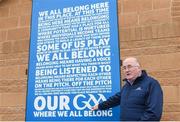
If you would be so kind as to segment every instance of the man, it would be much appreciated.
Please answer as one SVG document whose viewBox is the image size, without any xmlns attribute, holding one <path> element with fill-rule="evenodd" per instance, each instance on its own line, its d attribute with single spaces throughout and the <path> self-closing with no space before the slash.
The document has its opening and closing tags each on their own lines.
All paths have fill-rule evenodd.
<svg viewBox="0 0 180 122">
<path fill-rule="evenodd" d="M 158 81 L 147 75 L 146 71 L 142 70 L 141 69 L 140 65 L 136 58 L 132 57 L 131 57 L 124 59 L 122 69 L 123 67 L 125 77 L 124 81 L 126 81 L 126 83 L 123 87 L 121 91 L 116 94 L 105 101 L 93 107 L 92 110 L 98 110 L 96 109 L 102 110 L 111 108 L 115 106 L 120 105 L 121 107 L 120 119 L 123 121 L 158 121 L 161 119 L 163 104 L 163 93 Z"/>
</svg>

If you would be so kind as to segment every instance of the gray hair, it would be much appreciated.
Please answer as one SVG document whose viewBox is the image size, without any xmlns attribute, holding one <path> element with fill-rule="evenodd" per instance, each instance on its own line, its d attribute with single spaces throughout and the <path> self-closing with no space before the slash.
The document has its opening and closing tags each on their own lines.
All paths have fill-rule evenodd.
<svg viewBox="0 0 180 122">
<path fill-rule="evenodd" d="M 140 68 L 140 64 L 138 60 L 136 59 L 138 58 L 132 57 L 128 57 L 124 59 L 123 62 L 123 63 L 127 61 L 131 61 L 136 64 L 135 65 L 135 66 L 139 66 Z"/>
</svg>

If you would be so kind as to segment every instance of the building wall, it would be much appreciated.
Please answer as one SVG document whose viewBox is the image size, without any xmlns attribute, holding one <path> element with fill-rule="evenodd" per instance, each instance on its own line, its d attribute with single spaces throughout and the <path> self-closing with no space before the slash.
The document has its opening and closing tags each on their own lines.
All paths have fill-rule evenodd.
<svg viewBox="0 0 180 122">
<path fill-rule="evenodd" d="M 180 120 L 180 78 L 179 74 L 180 70 L 180 0 L 118 0 L 119 31 L 120 39 L 120 46 L 121 58 L 129 56 L 136 56 L 140 61 L 144 69 L 153 76 L 158 79 L 163 89 L 164 95 L 164 108 L 162 120 Z M 27 77 L 26 73 L 28 60 L 29 49 L 30 29 L 31 7 L 31 0 L 2 0 L 0 3 L 0 121 L 3 120 L 24 120 L 25 116 L 26 93 Z"/>
<path fill-rule="evenodd" d="M 9 121 L 12 120 L 24 120 L 25 116 L 26 93 L 27 76 L 26 73 L 27 66 L 28 60 L 28 53 L 29 45 L 30 31 L 29 33 L 30 27 L 31 5 L 31 0 L 2 0 L 0 3 L 0 121 L 3 120 Z"/>
<path fill-rule="evenodd" d="M 164 95 L 164 110 L 162 120 L 180 120 L 180 74 L 179 76 L 180 68 L 180 0 L 119 0 L 119 9 L 120 37 L 121 57 L 132 56 L 136 56 L 140 61 L 144 69 L 153 76 L 158 79 L 163 89 Z"/>
</svg>

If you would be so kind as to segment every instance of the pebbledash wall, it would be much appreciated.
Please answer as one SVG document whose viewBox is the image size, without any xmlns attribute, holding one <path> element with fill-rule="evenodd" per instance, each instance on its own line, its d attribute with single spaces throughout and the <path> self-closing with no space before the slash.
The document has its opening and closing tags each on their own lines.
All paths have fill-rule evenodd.
<svg viewBox="0 0 180 122">
<path fill-rule="evenodd" d="M 144 69 L 153 76 L 159 80 L 164 92 L 164 107 L 162 120 L 173 120 L 177 121 L 180 120 L 180 0 L 118 0 L 119 31 L 120 38 L 121 56 L 122 59 L 128 56 L 136 56 L 140 61 Z M 30 33 L 31 5 L 32 0 L 0 0 L 0 121 L 6 120 L 7 121 L 15 120 L 24 122 L 25 116 L 26 93 L 27 77 L 26 72 L 28 64 L 29 45 Z"/>
</svg>

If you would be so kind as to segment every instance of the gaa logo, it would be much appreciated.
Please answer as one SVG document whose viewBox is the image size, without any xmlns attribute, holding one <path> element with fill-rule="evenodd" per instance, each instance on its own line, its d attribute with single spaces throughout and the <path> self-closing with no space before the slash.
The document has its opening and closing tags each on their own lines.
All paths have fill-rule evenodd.
<svg viewBox="0 0 180 122">
<path fill-rule="evenodd" d="M 97 98 L 92 94 L 88 94 L 88 96 L 86 96 L 82 94 L 78 95 L 76 95 L 73 100 L 73 104 L 76 109 L 79 110 L 83 110 L 87 108 L 91 109 L 92 107 L 93 106 L 97 104 L 101 101 L 105 101 L 106 99 L 103 94 L 98 94 L 98 98 Z"/>
</svg>

